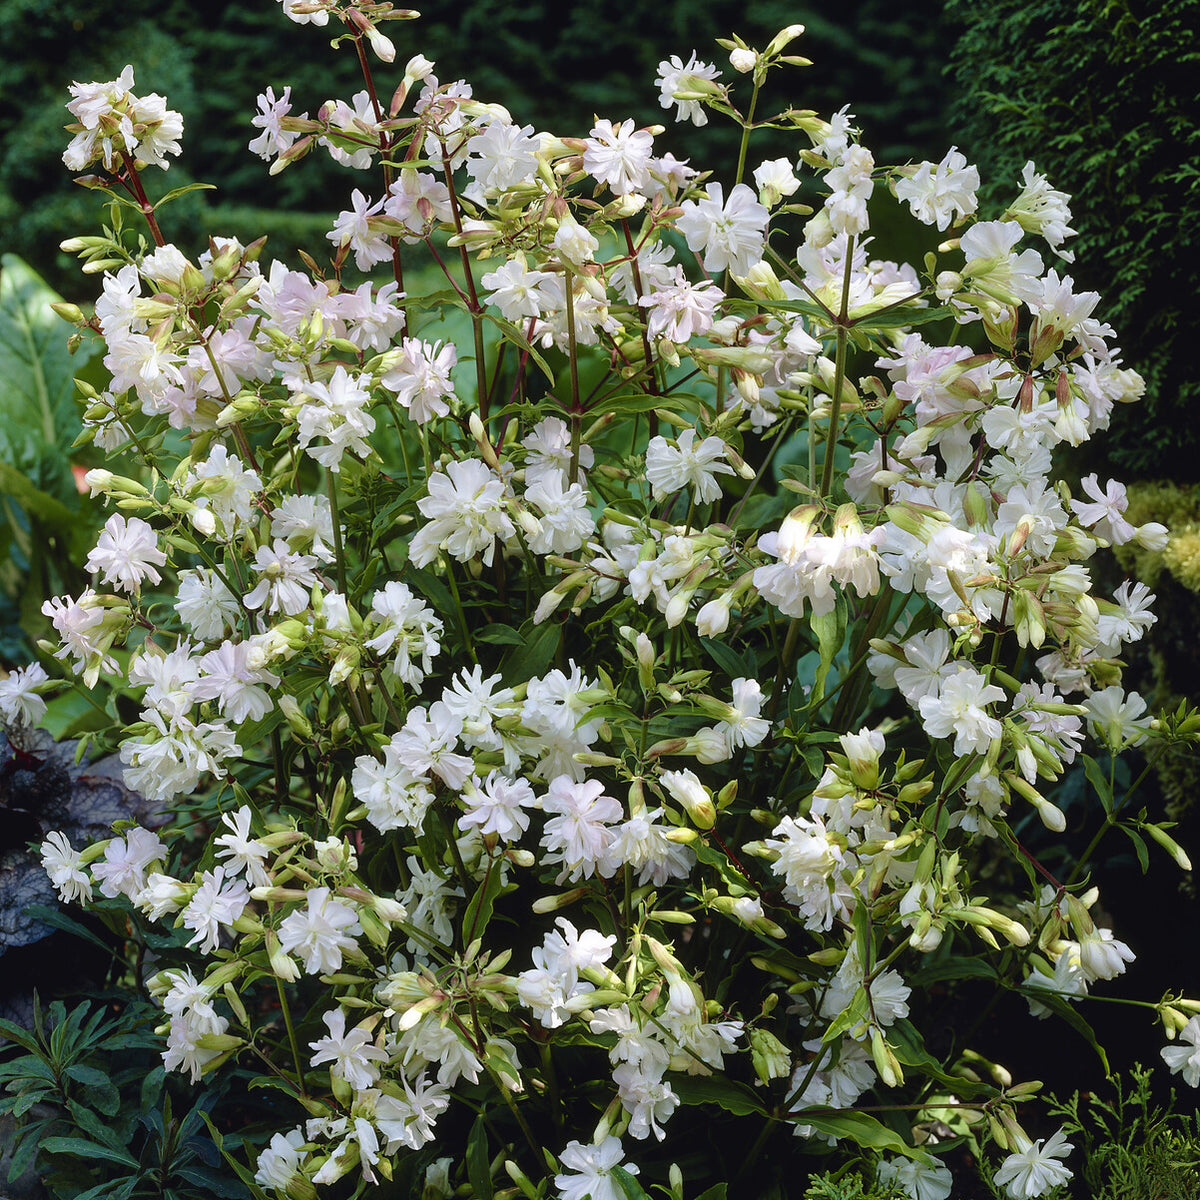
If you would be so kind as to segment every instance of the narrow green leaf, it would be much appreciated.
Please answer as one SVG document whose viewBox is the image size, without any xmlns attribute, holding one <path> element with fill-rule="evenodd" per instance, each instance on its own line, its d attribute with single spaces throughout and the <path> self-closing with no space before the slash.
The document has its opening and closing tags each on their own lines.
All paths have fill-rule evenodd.
<svg viewBox="0 0 1200 1200">
<path fill-rule="evenodd" d="M 482 1113 L 474 1122 L 467 1142 L 466 1155 L 467 1172 L 473 1195 L 480 1200 L 492 1200 L 494 1192 L 491 1176 L 487 1132 Z"/>
<path fill-rule="evenodd" d="M 698 639 L 701 646 L 720 669 L 726 673 L 731 679 L 752 677 L 743 658 L 723 642 L 713 639 L 702 637 Z"/>
<path fill-rule="evenodd" d="M 1112 792 L 1109 782 L 1100 765 L 1095 759 L 1087 755 L 1081 755 L 1087 779 L 1092 785 L 1100 799 L 1106 813 L 1112 813 L 1113 801 Z"/>
<path fill-rule="evenodd" d="M 522 624 L 521 631 L 524 640 L 522 646 L 515 646 L 502 662 L 500 672 L 506 684 L 513 685 L 524 682 L 543 672 L 553 659 L 561 638 L 561 627 L 551 620 L 536 626 L 530 620 Z"/>
<path fill-rule="evenodd" d="M 473 940 L 482 936 L 493 915 L 494 902 L 503 887 L 503 871 L 492 861 L 483 881 L 479 886 L 467 906 L 463 921 L 463 942 L 466 946 Z"/>
<path fill-rule="evenodd" d="M 841 648 L 846 628 L 847 608 L 845 600 L 839 592 L 835 608 L 829 613 L 812 615 L 810 623 L 817 636 L 820 659 L 812 688 L 811 701 L 813 706 L 819 705 L 824 696 L 825 681 L 835 658 Z"/>
</svg>

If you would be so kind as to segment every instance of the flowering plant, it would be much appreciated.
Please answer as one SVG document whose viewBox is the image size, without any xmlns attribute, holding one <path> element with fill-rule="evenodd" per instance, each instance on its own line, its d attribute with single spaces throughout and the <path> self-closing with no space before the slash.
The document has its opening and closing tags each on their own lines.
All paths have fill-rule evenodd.
<svg viewBox="0 0 1200 1200">
<path fill-rule="evenodd" d="M 1115 785 L 1117 754 L 1145 742 L 1194 739 L 1200 720 L 1186 711 L 1152 721 L 1140 696 L 1122 689 L 1120 652 L 1155 620 L 1143 584 L 1094 596 L 1087 561 L 1105 544 L 1162 544 L 1165 528 L 1126 522 L 1124 488 L 1089 477 L 1078 495 L 1051 477 L 1053 447 L 1080 444 L 1141 391 L 1094 312 L 1100 300 L 1042 261 L 1071 234 L 1068 201 L 1029 165 L 1012 205 L 994 220 L 976 214 L 977 171 L 953 148 L 938 164 L 878 168 L 848 113 L 754 115 L 771 72 L 801 65 L 790 26 L 762 49 L 722 42 L 751 93 L 744 113 L 717 68 L 692 57 L 661 63 L 661 102 L 679 124 L 724 114 L 744 131 L 736 169 L 720 180 L 659 149 L 665 131 L 613 113 L 581 137 L 536 132 L 415 55 L 388 98 L 371 60 L 394 61 L 389 4 L 283 0 L 290 20 L 341 29 L 362 64 L 365 90 L 296 116 L 289 88 L 261 95 L 251 148 L 279 172 L 322 150 L 367 179 L 329 232 L 330 263 L 260 264 L 263 246 L 215 238 L 194 261 L 169 239 L 143 178 L 178 152 L 183 120 L 132 78 L 73 86 L 70 167 L 111 198 L 109 229 L 67 244 L 104 283 L 93 315 L 62 311 L 104 338 L 111 387 L 84 391 L 86 439 L 134 465 L 86 477 L 115 508 L 87 561 L 97 587 L 46 602 L 59 642 L 45 644 L 67 681 L 133 692 L 141 712 L 114 729 L 128 784 L 169 810 L 208 797 L 208 835 L 132 828 L 85 848 L 48 836 L 42 858 L 63 899 L 91 904 L 136 942 L 154 925 L 157 959 L 144 982 L 163 1008 L 164 1064 L 197 1080 L 235 1058 L 280 1092 L 277 1125 L 224 1143 L 248 1188 L 308 1200 L 343 1178 L 358 1192 L 389 1178 L 401 1193 L 638 1198 L 646 1187 L 716 1197 L 735 1179 L 766 1193 L 785 1141 L 803 1161 L 851 1163 L 920 1200 L 949 1194 L 948 1150 L 1001 1151 L 995 1182 L 1019 1198 L 1068 1180 L 1064 1134 L 1033 1140 L 1017 1118 L 1037 1089 L 963 1047 L 932 1053 L 933 984 L 980 977 L 1091 1035 L 1073 1005 L 1134 958 L 1096 919 L 1084 873 L 1109 829 L 1151 837 L 1187 869 L 1185 853 Z M 1067 818 L 1044 792 L 1076 763 L 1094 790 L 1089 847 L 1059 878 L 1035 851 Z M 948 239 L 914 266 L 874 256 L 870 212 L 893 200 Z M 1200 1079 L 1200 1003 L 1169 995 L 1158 1004 L 1171 1068 Z M 37 666 L 4 683 L 0 703 L 9 722 L 37 722 L 52 684 Z M 747 172 L 753 131 L 784 130 L 802 148 Z M 1010 861 L 1026 893 L 987 894 L 978 870 Z M 129 211 L 145 217 L 153 247 L 124 226 Z"/>
</svg>

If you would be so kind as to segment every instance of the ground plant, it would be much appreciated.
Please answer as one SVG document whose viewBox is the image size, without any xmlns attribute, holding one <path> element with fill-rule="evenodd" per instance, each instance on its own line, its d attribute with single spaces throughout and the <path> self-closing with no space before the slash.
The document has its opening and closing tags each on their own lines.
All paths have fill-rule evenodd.
<svg viewBox="0 0 1200 1200">
<path fill-rule="evenodd" d="M 1071 1126 L 1050 1116 L 1036 1078 L 1017 1078 L 973 1047 L 971 1021 L 948 1025 L 946 1002 L 974 985 L 1012 997 L 1103 1061 L 1088 1013 L 1136 954 L 1104 921 L 1097 876 L 1113 846 L 1190 870 L 1189 858 L 1138 792 L 1154 754 L 1195 741 L 1200 719 L 1185 706 L 1156 716 L 1122 681 L 1122 652 L 1155 621 L 1149 587 L 1130 581 L 1100 595 L 1088 561 L 1115 545 L 1166 546 L 1165 526 L 1130 523 L 1122 483 L 1087 475 L 1075 491 L 1054 476 L 1052 452 L 1082 444 L 1143 393 L 1099 307 L 1055 262 L 1072 235 L 1070 201 L 1029 162 L 996 212 L 978 211 L 979 172 L 953 147 L 937 162 L 879 166 L 848 109 L 825 115 L 774 100 L 804 86 L 798 24 L 760 46 L 724 39 L 719 65 L 682 52 L 659 64 L 660 125 L 608 111 L 587 130 L 540 132 L 414 52 L 420 27 L 388 4 L 284 0 L 284 15 L 360 62 L 364 88 L 348 99 L 263 92 L 249 147 L 274 175 L 326 155 L 349 170 L 349 199 L 324 241 L 291 265 L 217 232 L 193 260 L 171 240 L 174 192 L 161 183 L 184 138 L 182 117 L 134 77 L 72 84 L 66 165 L 104 206 L 105 228 L 65 244 L 101 286 L 93 311 L 58 310 L 101 345 L 108 386 L 80 382 L 85 440 L 107 456 L 85 483 L 111 510 L 84 563 L 92 586 L 46 600 L 43 658 L 0 682 L 0 706 L 14 743 L 74 691 L 98 709 L 80 753 L 119 752 L 126 782 L 166 818 L 83 846 L 50 832 L 40 854 L 60 897 L 106 925 L 158 1010 L 162 1066 L 202 1089 L 236 1071 L 253 1103 L 207 1128 L 245 1192 L 275 1196 L 686 1197 L 817 1195 L 1046 1195 L 1073 1179 Z M 1164 1029 L 1164 1068 L 1200 1084 L 1200 1000 L 1171 994 L 1117 1000 Z M 736 159 L 709 169 L 685 158 L 688 128 L 713 119 L 740 130 Z M 915 263 L 887 258 L 875 222 L 924 247 Z M 1069 825 L 1054 788 L 1069 770 L 1087 786 Z M 795 150 L 758 162 L 754 137 L 767 129 Z"/>
</svg>

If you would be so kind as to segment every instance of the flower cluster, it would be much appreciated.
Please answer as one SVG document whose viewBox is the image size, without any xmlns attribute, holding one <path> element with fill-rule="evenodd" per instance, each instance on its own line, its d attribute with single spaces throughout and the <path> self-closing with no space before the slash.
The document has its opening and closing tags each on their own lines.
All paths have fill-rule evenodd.
<svg viewBox="0 0 1200 1200">
<path fill-rule="evenodd" d="M 1124 488 L 1090 475 L 1077 496 L 1052 473 L 1052 451 L 1087 440 L 1140 392 L 1090 294 L 1044 263 L 1030 236 L 1055 250 L 1069 234 L 1067 201 L 1029 166 L 1021 194 L 998 220 L 977 213 L 978 172 L 958 153 L 901 170 L 878 167 L 848 114 L 782 113 L 799 149 L 723 183 L 673 157 L 661 130 L 612 113 L 582 137 L 538 132 L 412 57 L 385 113 L 369 89 L 293 117 L 290 88 L 262 95 L 250 149 L 283 170 L 322 148 L 364 180 L 329 232 L 330 271 L 261 263 L 262 245 L 217 238 L 194 260 L 159 232 L 150 254 L 80 244 L 92 259 L 114 254 L 90 323 L 107 345 L 108 389 L 84 388 L 88 437 L 108 452 L 130 445 L 141 467 L 88 473 L 90 489 L 116 505 L 86 563 L 99 589 L 47 601 L 62 673 L 137 696 L 139 719 L 115 731 L 127 783 L 167 807 L 203 793 L 214 817 L 207 843 L 135 829 L 81 850 L 51 834 L 42 855 L 63 900 L 110 904 L 175 933 L 175 957 L 150 982 L 164 1012 L 164 1063 L 195 1078 L 265 1054 L 295 1104 L 252 1165 L 257 1185 L 300 1200 L 347 1175 L 374 1184 L 425 1147 L 459 1147 L 428 1168 L 427 1184 L 502 1169 L 529 1196 L 541 1175 L 565 1198 L 631 1195 L 624 1137 L 641 1145 L 644 1176 L 711 1102 L 740 1117 L 786 1124 L 803 1144 L 890 1147 L 878 1176 L 916 1198 L 949 1194 L 928 1112 L 962 1112 L 954 1133 L 1010 1151 L 994 1177 L 1014 1197 L 1034 1197 L 1068 1177 L 1062 1135 L 1035 1144 L 1014 1115 L 1027 1090 L 986 1085 L 923 1048 L 921 970 L 936 956 L 939 980 L 979 973 L 979 955 L 1043 1016 L 1124 971 L 1134 952 L 1092 918 L 1098 894 L 1039 867 L 1045 890 L 988 896 L 973 865 L 1056 834 L 1066 818 L 1045 792 L 1072 767 L 1167 733 L 1121 683 L 1123 654 L 1155 621 L 1143 584 L 1099 595 L 1088 562 L 1108 544 L 1163 545 L 1165 529 L 1126 521 Z M 173 116 L 131 95 L 132 71 L 113 84 L 74 86 L 72 160 L 100 161 L 133 188 L 137 163 L 163 165 Z M 718 70 L 693 55 L 660 64 L 661 104 L 685 122 L 738 113 Z M 876 257 L 869 216 L 890 191 L 913 220 L 954 235 L 923 268 Z M 336 20 L 390 63 L 389 5 L 283 2 L 294 22 Z M 789 26 L 762 53 L 730 42 L 731 64 L 759 90 L 801 28 Z M 5 719 L 38 720 L 46 680 L 27 672 L 0 684 Z M 867 1093 L 912 1121 L 909 1141 L 856 1108 Z M 1168 1032 L 1197 1041 L 1188 1000 L 1157 1005 Z M 807 171 L 826 199 L 815 215 L 785 203 Z M 432 296 L 409 290 L 418 253 L 443 275 Z M 1165 1061 L 1196 1083 L 1196 1055 L 1168 1047 Z M 1098 798 L 1111 825 L 1124 801 L 1110 785 Z M 1187 861 L 1162 827 L 1142 823 L 1154 840 Z M 802 430 L 807 462 L 786 461 Z"/>
</svg>

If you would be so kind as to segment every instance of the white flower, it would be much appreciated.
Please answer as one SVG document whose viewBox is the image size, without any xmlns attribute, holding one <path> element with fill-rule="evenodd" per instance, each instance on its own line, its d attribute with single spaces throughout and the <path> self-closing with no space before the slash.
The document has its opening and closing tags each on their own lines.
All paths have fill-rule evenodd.
<svg viewBox="0 0 1200 1200">
<path fill-rule="evenodd" d="M 658 74 L 655 81 L 659 89 L 659 104 L 664 109 L 676 105 L 676 119 L 680 121 L 688 120 L 699 127 L 707 124 L 708 114 L 699 100 L 689 97 L 689 93 L 695 93 L 699 84 L 716 80 L 719 76 L 719 69 L 698 59 L 694 50 L 685 65 L 677 54 L 658 63 Z"/>
<path fill-rule="evenodd" d="M 585 1145 L 577 1141 L 570 1141 L 559 1156 L 559 1163 L 570 1173 L 556 1174 L 554 1182 L 561 1200 L 583 1200 L 590 1196 L 591 1200 L 623 1200 L 625 1193 L 620 1184 L 611 1177 L 611 1168 L 621 1165 L 631 1176 L 640 1173 L 637 1164 L 623 1164 L 623 1150 L 619 1139 L 610 1135 L 597 1144 Z"/>
<path fill-rule="evenodd" d="M 1200 1017 L 1193 1016 L 1179 1034 L 1179 1043 L 1188 1042 L 1191 1047 L 1180 1044 L 1163 1047 L 1159 1053 L 1173 1074 L 1182 1073 L 1185 1082 L 1191 1087 L 1200 1087 Z"/>
<path fill-rule="evenodd" d="M 249 892 L 243 879 L 226 882 L 224 867 L 218 866 L 212 871 L 203 873 L 200 885 L 180 917 L 183 926 L 195 932 L 187 944 L 198 948 L 201 953 L 208 954 L 217 949 L 221 930 L 230 927 L 239 918 L 249 902 Z"/>
<path fill-rule="evenodd" d="M 270 880 L 263 864 L 269 853 L 268 847 L 251 836 L 250 827 L 252 816 L 249 805 L 243 805 L 233 813 L 222 813 L 222 823 L 231 831 L 214 838 L 214 845 L 221 848 L 217 851 L 217 857 L 229 860 L 228 865 L 232 871 L 244 873 L 251 886 L 269 886 Z"/>
<path fill-rule="evenodd" d="M 371 403 L 369 376 L 352 376 L 339 364 L 326 384 L 305 380 L 295 391 L 298 444 L 316 461 L 335 473 L 339 472 L 342 457 L 348 449 L 361 458 L 366 458 L 370 453 L 370 445 L 366 440 L 376 427 L 374 417 L 367 411 Z M 326 440 L 330 445 L 313 447 L 312 442 L 318 438 Z"/>
<path fill-rule="evenodd" d="M 340 1007 L 324 1014 L 323 1019 L 329 1031 L 327 1036 L 309 1044 L 314 1053 L 310 1061 L 314 1067 L 326 1062 L 330 1063 L 330 1072 L 333 1077 L 345 1080 L 353 1089 L 360 1090 L 371 1087 L 379 1076 L 379 1069 L 375 1064 L 388 1058 L 386 1051 L 372 1044 L 370 1033 L 360 1025 L 346 1032 L 344 1011 Z"/>
<path fill-rule="evenodd" d="M 913 1200 L 948 1200 L 953 1190 L 953 1177 L 949 1169 L 940 1161 L 924 1162 L 918 1160 L 897 1158 L 889 1161 L 880 1161 L 877 1168 L 877 1177 L 881 1183 L 894 1185 L 900 1188 Z"/>
<path fill-rule="evenodd" d="M 432 668 L 432 660 L 440 651 L 439 637 L 444 624 L 426 604 L 403 583 L 390 580 L 382 590 L 374 594 L 369 617 L 374 623 L 370 630 L 372 635 L 363 645 L 382 655 L 395 655 L 390 665 L 393 673 L 410 687 L 417 688 Z"/>
<path fill-rule="evenodd" d="M 754 171 L 753 177 L 758 190 L 759 202 L 770 209 L 780 203 L 783 198 L 795 194 L 801 183 L 795 176 L 791 160 L 785 157 L 762 162 Z"/>
<path fill-rule="evenodd" d="M 685 276 L 681 266 L 674 269 L 672 285 L 657 288 L 649 295 L 640 297 L 638 304 L 648 310 L 647 334 L 653 339 L 662 337 L 673 343 L 686 343 L 691 337 L 705 333 L 712 328 L 716 306 L 725 298 L 724 293 L 708 278 L 693 285 Z"/>
<path fill-rule="evenodd" d="M 115 838 L 105 847 L 104 860 L 92 866 L 92 877 L 99 882 L 101 893 L 111 898 L 121 894 L 132 898 L 145 887 L 147 873 L 151 865 L 164 862 L 168 850 L 156 833 L 136 826 L 129 830 L 124 838 Z"/>
<path fill-rule="evenodd" d="M 986 751 L 991 741 L 1002 733 L 1000 722 L 986 713 L 985 705 L 1006 699 L 1006 694 L 1002 688 L 987 683 L 983 675 L 965 667 L 945 680 L 938 696 L 928 695 L 919 700 L 919 709 L 926 732 L 932 737 L 945 738 L 955 735 L 954 754 L 959 756 Z"/>
<path fill-rule="evenodd" d="M 601 182 L 606 183 L 614 194 L 620 195 L 648 188 L 651 182 L 648 168 L 652 153 L 653 134 L 646 130 L 635 130 L 633 119 L 627 119 L 618 127 L 606 119 L 598 119 L 587 140 L 583 160 L 583 168 Z"/>
<path fill-rule="evenodd" d="M 281 125 L 282 119 L 291 113 L 291 87 L 284 87 L 281 97 L 276 98 L 272 86 L 257 97 L 259 112 L 251 120 L 251 125 L 263 131 L 247 145 L 250 151 L 267 161 L 287 151 L 299 136 L 296 132 L 284 130 Z"/>
<path fill-rule="evenodd" d="M 177 614 L 197 638 L 206 641 L 220 639 L 227 630 L 235 624 L 241 610 L 236 599 L 213 569 L 198 567 L 181 573 L 175 604 Z"/>
<path fill-rule="evenodd" d="M 1040 1138 L 1037 1143 L 1030 1143 L 1027 1138 L 1019 1139 L 1025 1143 L 1007 1157 L 994 1176 L 994 1183 L 1004 1186 L 1009 1196 L 1016 1200 L 1025 1200 L 1042 1195 L 1051 1188 L 1067 1182 L 1071 1179 L 1071 1172 L 1059 1159 L 1064 1157 L 1075 1147 L 1066 1141 L 1064 1132 L 1060 1129 L 1042 1144 Z"/>
<path fill-rule="evenodd" d="M 492 292 L 487 298 L 488 303 L 497 306 L 507 320 L 519 322 L 525 319 L 539 317 L 546 306 L 547 300 L 540 288 L 552 278 L 550 273 L 528 269 L 523 256 L 518 255 L 494 271 L 483 275 L 481 281 L 482 286 Z"/>
<path fill-rule="evenodd" d="M 722 185 L 710 182 L 706 185 L 707 197 L 698 201 L 686 201 L 675 226 L 685 238 L 689 248 L 696 252 L 704 252 L 703 264 L 706 271 L 716 272 L 728 269 L 735 275 L 744 276 L 762 256 L 769 213 L 758 201 L 753 190 L 743 183 L 734 187 L 726 203 Z"/>
<path fill-rule="evenodd" d="M 568 554 L 580 549 L 595 531 L 594 520 L 588 508 L 588 494 L 578 482 L 566 486 L 565 477 L 556 472 L 546 474 L 526 490 L 525 500 L 539 511 L 539 531 L 528 539 L 529 550 L 535 554 Z"/>
<path fill-rule="evenodd" d="M 646 473 L 655 499 L 662 500 L 689 486 L 694 490 L 695 500 L 699 503 L 713 502 L 721 497 L 721 487 L 715 478 L 719 474 L 735 474 L 734 469 L 727 463 L 720 461 L 727 448 L 720 437 L 709 436 L 696 445 L 696 432 L 693 428 L 681 431 L 673 447 L 664 437 L 655 435 L 646 448 Z"/>
<path fill-rule="evenodd" d="M 723 719 L 719 728 L 725 738 L 730 756 L 737 748 L 757 746 L 765 739 L 770 729 L 770 723 L 759 715 L 764 699 L 761 686 L 757 680 L 742 677 L 732 681 L 732 696 L 728 714 Z"/>
<path fill-rule="evenodd" d="M 464 788 L 462 796 L 467 808 L 457 821 L 463 829 L 476 828 L 483 834 L 492 834 L 507 842 L 516 841 L 528 828 L 530 819 L 529 811 L 537 806 L 531 786 L 524 779 L 509 779 L 497 770 L 492 770 L 481 787 L 476 780 L 469 780 Z"/>
<path fill-rule="evenodd" d="M 1068 237 L 1074 236 L 1076 231 L 1068 227 L 1072 217 L 1069 205 L 1070 195 L 1051 188 L 1046 178 L 1038 173 L 1032 160 L 1025 164 L 1022 176 L 1023 190 L 1005 215 L 1020 224 L 1023 229 L 1041 235 L 1052 248 L 1056 249 Z M 1058 250 L 1059 256 L 1068 261 L 1074 261 L 1074 253 Z"/>
<path fill-rule="evenodd" d="M 242 599 L 246 609 L 257 609 L 266 604 L 268 612 L 295 615 L 305 610 L 309 604 L 309 591 L 316 582 L 315 568 L 318 560 L 313 556 L 291 552 L 286 542 L 277 539 L 272 547 L 259 546 L 252 568 L 261 575 L 258 585 Z"/>
<path fill-rule="evenodd" d="M 1100 979 L 1107 980 L 1124 973 L 1126 963 L 1134 961 L 1136 955 L 1125 943 L 1114 938 L 1111 929 L 1094 927 L 1079 932 L 1078 955 L 1079 963 L 1084 979 L 1090 983 Z"/>
<path fill-rule="evenodd" d="M 418 566 L 426 566 L 433 562 L 440 549 L 446 549 L 457 561 L 466 562 L 481 554 L 486 566 L 492 564 L 497 538 L 506 543 L 515 538 L 515 528 L 505 509 L 505 491 L 503 482 L 485 463 L 477 459 L 466 459 L 448 463 L 445 472 L 435 472 L 429 479 L 427 496 L 418 502 L 417 508 L 431 521 L 415 535 L 410 546 L 411 560 Z"/>
<path fill-rule="evenodd" d="M 356 268 L 367 273 L 374 265 L 391 257 L 391 248 L 385 235 L 371 230 L 369 223 L 371 218 L 380 214 L 384 204 L 384 198 L 372 203 L 357 188 L 352 191 L 352 209 L 340 212 L 332 230 L 325 237 L 341 250 L 347 247 L 354 250 Z"/>
<path fill-rule="evenodd" d="M 308 890 L 305 909 L 296 909 L 285 918 L 278 930 L 280 944 L 285 952 L 298 954 L 308 974 L 330 974 L 340 969 L 344 952 L 357 948 L 354 937 L 362 932 L 355 910 L 347 904 L 332 899 L 328 887 L 315 887 Z"/>
<path fill-rule="evenodd" d="M 923 162 L 911 177 L 902 178 L 896 183 L 895 194 L 900 201 L 908 203 L 915 216 L 926 225 L 936 225 L 939 230 L 945 230 L 953 220 L 963 218 L 975 212 L 977 203 L 975 194 L 980 184 L 978 169 L 974 166 L 968 166 L 964 156 L 953 146 L 940 163 Z"/>
<path fill-rule="evenodd" d="M 432 418 L 446 416 L 449 412 L 448 400 L 454 399 L 454 386 L 451 375 L 458 358 L 454 344 L 429 343 L 413 338 L 405 338 L 399 355 L 380 380 L 382 386 L 393 392 L 415 422 L 423 424 Z"/>
<path fill-rule="evenodd" d="M 614 836 L 611 826 L 623 816 L 621 803 L 603 793 L 603 784 L 598 781 L 575 782 L 567 776 L 561 775 L 552 780 L 548 793 L 542 800 L 543 811 L 553 814 L 544 827 L 542 844 L 549 853 L 549 861 L 562 863 L 563 875 L 573 881 L 592 876 L 605 856 Z"/>
<path fill-rule="evenodd" d="M 301 1149 L 306 1141 L 302 1129 L 294 1129 L 285 1134 L 275 1133 L 267 1147 L 262 1150 L 257 1161 L 257 1169 L 253 1180 L 264 1188 L 270 1188 L 283 1193 L 299 1172 Z"/>
<path fill-rule="evenodd" d="M 438 1116 L 448 1108 L 451 1097 L 447 1086 L 440 1082 L 428 1081 L 424 1071 L 412 1082 L 402 1077 L 400 1081 L 405 1096 L 398 1098 L 386 1093 L 380 1095 L 376 1102 L 376 1125 L 388 1140 L 384 1151 L 390 1155 L 402 1146 L 416 1150 L 432 1141 L 434 1137 L 433 1126 Z"/>
<path fill-rule="evenodd" d="M 17 669 L 0 681 L 0 720 L 15 725 L 27 724 L 33 726 L 46 712 L 46 703 L 35 690 L 41 684 L 47 681 L 48 676 L 40 664 L 34 663 L 27 667 Z"/>
<path fill-rule="evenodd" d="M 1118 481 L 1110 480 L 1102 491 L 1096 474 L 1092 473 L 1081 480 L 1082 490 L 1095 502 L 1071 499 L 1070 505 L 1082 524 L 1094 530 L 1097 536 L 1115 545 L 1123 544 L 1133 539 L 1136 530 L 1123 514 L 1129 505 L 1125 486 Z"/>
<path fill-rule="evenodd" d="M 465 166 L 475 183 L 472 194 L 477 190 L 481 196 L 493 195 L 531 180 L 537 168 L 537 156 L 541 140 L 530 125 L 518 127 L 509 120 L 496 119 L 489 122 L 483 131 L 468 142 L 469 157 Z"/>
<path fill-rule="evenodd" d="M 50 833 L 40 847 L 43 867 L 64 903 L 89 902 L 92 895 L 92 881 L 84 869 L 80 852 L 73 850 L 65 834 L 57 831 Z"/>
<path fill-rule="evenodd" d="M 88 570 L 101 575 L 103 581 L 129 592 L 137 592 L 145 578 L 156 584 L 161 581 L 161 576 L 155 568 L 166 564 L 166 554 L 159 548 L 153 527 L 138 517 L 128 519 L 116 513 L 108 519 L 94 549 L 89 554 L 86 565 Z"/>
</svg>

